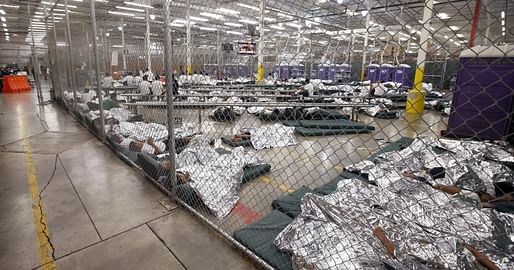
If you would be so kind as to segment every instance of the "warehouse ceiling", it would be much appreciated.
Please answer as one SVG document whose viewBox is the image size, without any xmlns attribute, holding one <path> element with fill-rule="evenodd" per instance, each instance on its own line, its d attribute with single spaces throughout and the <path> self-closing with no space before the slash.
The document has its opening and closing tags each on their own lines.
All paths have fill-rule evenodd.
<svg viewBox="0 0 514 270">
<path fill-rule="evenodd" d="M 388 44 L 399 44 L 413 54 L 417 51 L 422 25 L 423 12 L 425 1 L 373 0 L 364 1 L 342 0 L 268 0 L 266 4 L 265 21 L 265 35 L 267 54 L 279 54 L 304 51 L 323 52 L 331 49 L 348 50 L 350 42 L 354 42 L 353 51 L 359 53 L 364 47 L 365 32 L 369 33 L 369 45 L 378 53 L 386 49 Z M 52 35 L 52 21 L 54 19 L 58 44 L 65 45 L 64 26 L 64 0 L 23 1 L 13 0 L 0 0 L 0 10 L 4 35 L 0 37 L 1 58 L 4 63 L 27 57 L 33 37 L 30 30 L 34 30 L 34 40 L 37 47 L 45 48 L 47 40 L 44 21 L 46 8 L 48 27 Z M 222 43 L 258 39 L 259 1 L 199 0 L 190 0 L 193 43 L 195 47 L 215 50 L 219 34 Z M 150 14 L 151 39 L 158 42 L 163 38 L 162 0 L 137 0 L 133 1 L 117 0 L 97 0 L 95 3 L 99 34 L 108 36 L 110 46 L 118 46 L 122 43 L 120 27 L 123 19 L 126 44 L 144 44 L 146 9 Z M 434 1 L 433 15 L 428 29 L 434 41 L 429 49 L 456 52 L 466 45 L 470 34 L 475 1 Z M 514 0 L 499 1 L 483 0 L 477 44 L 487 44 L 486 35 L 495 43 L 512 41 L 514 16 L 513 12 L 508 12 L 503 20 L 506 25 L 506 35 L 502 34 L 502 11 L 512 10 Z M 90 0 L 68 0 L 72 40 L 83 40 L 85 33 L 90 31 Z M 172 25 L 175 44 L 184 44 L 186 35 L 185 25 L 187 0 L 172 1 Z M 369 25 L 366 29 L 366 16 L 369 11 L 370 17 Z"/>
</svg>

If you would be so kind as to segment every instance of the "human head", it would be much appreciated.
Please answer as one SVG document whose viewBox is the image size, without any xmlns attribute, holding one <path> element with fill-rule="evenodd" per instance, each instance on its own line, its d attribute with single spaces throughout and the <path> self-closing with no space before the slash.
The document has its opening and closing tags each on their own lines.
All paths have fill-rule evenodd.
<svg viewBox="0 0 514 270">
<path fill-rule="evenodd" d="M 308 83 L 306 84 L 310 83 L 310 79 L 307 78 L 305 81 L 305 83 Z"/>
<path fill-rule="evenodd" d="M 158 75 L 156 75 L 155 78 L 156 81 L 159 81 L 160 80 L 160 76 Z"/>
<path fill-rule="evenodd" d="M 144 81 L 147 81 L 148 79 L 148 75 L 144 75 L 143 78 Z"/>
<path fill-rule="evenodd" d="M 131 76 L 134 74 L 132 72 L 128 72 L 128 75 Z"/>
<path fill-rule="evenodd" d="M 110 75 L 107 71 L 105 74 L 106 77 L 110 76 Z"/>
<path fill-rule="evenodd" d="M 144 145 L 142 142 L 136 141 L 131 141 L 129 145 L 129 150 L 136 152 L 141 152 L 142 149 Z"/>
</svg>

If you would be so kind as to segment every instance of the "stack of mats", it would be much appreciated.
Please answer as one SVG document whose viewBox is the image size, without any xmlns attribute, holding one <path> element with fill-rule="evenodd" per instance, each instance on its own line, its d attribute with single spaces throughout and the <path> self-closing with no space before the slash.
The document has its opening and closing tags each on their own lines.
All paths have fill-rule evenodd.
<svg viewBox="0 0 514 270">
<path fill-rule="evenodd" d="M 31 91 L 32 89 L 28 81 L 28 80 L 27 76 L 23 75 L 7 75 L 3 76 L 3 90 L 2 88 L 3 93 L 14 93 Z"/>
<path fill-rule="evenodd" d="M 233 234 L 234 238 L 274 268 L 281 270 L 292 270 L 291 256 L 286 252 L 280 250 L 272 244 L 277 235 L 301 213 L 301 200 L 306 193 L 314 193 L 324 195 L 330 194 L 336 190 L 338 182 L 344 179 L 354 178 L 358 178 L 365 181 L 367 179 L 360 175 L 348 172 L 343 172 L 334 179 L 320 187 L 313 189 L 306 187 L 302 187 L 287 195 L 277 199 L 272 202 L 272 208 L 275 209 L 263 218 L 234 232 Z M 407 147 L 412 143 L 413 139 L 407 138 L 403 138 L 398 141 L 391 143 L 384 147 L 377 153 L 367 159 L 372 160 L 379 154 L 403 149 Z"/>
<path fill-rule="evenodd" d="M 300 120 L 298 121 L 285 121 L 283 124 L 286 126 L 291 126 L 295 127 L 295 133 L 301 136 L 327 136 L 331 135 L 352 134 L 357 134 L 368 133 L 372 132 L 375 128 L 373 126 L 369 126 L 362 123 L 345 120 Z"/>
<path fill-rule="evenodd" d="M 164 186 L 167 190 L 171 190 L 171 182 L 168 176 L 168 172 L 161 166 L 156 156 L 152 156 L 144 153 L 139 153 L 137 157 L 138 163 L 146 174 Z M 203 203 L 194 190 L 189 184 L 179 184 L 177 187 L 177 196 L 183 201 L 189 205 L 195 207 L 199 207 L 203 206 Z M 250 165 L 245 167 L 242 179 L 242 185 L 254 179 L 269 172 L 271 169 L 271 165 L 267 164 L 262 164 L 260 165 Z M 216 150 L 219 154 L 228 154 L 230 151 L 218 147 Z"/>
</svg>

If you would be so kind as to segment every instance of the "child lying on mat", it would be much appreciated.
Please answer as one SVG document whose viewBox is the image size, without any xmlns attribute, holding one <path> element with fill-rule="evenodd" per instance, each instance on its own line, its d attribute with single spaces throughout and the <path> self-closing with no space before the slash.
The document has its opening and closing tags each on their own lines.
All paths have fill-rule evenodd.
<svg viewBox="0 0 514 270">
<path fill-rule="evenodd" d="M 425 183 L 433 188 L 444 192 L 448 194 L 453 195 L 463 192 L 467 191 L 477 195 L 482 203 L 482 207 L 487 208 L 496 208 L 492 202 L 507 201 L 514 201 L 514 185 L 509 182 L 498 182 L 492 183 L 494 186 L 494 190 L 489 191 L 485 191 L 469 190 L 464 188 L 457 185 L 449 184 L 451 185 L 436 183 L 437 179 L 441 179 L 445 177 L 445 169 L 442 167 L 437 167 L 429 170 L 427 172 L 435 182 L 431 183 L 426 177 L 418 176 L 424 172 L 417 172 L 407 171 L 403 173 L 403 177 L 404 176 L 414 179 L 423 183 Z"/>
<path fill-rule="evenodd" d="M 232 141 L 236 142 L 245 140 L 249 140 L 251 139 L 251 135 L 249 131 L 243 131 L 239 133 L 234 135 L 232 138 Z"/>
<path fill-rule="evenodd" d="M 183 173 L 183 172 L 177 171 L 176 173 L 176 177 L 179 185 L 180 184 L 185 184 L 189 182 L 190 182 L 191 178 L 190 173 L 188 172 Z M 168 173 L 172 167 L 173 162 L 172 164 L 171 160 L 167 159 L 162 161 L 161 160 L 160 164 L 164 170 L 165 169 Z"/>
</svg>

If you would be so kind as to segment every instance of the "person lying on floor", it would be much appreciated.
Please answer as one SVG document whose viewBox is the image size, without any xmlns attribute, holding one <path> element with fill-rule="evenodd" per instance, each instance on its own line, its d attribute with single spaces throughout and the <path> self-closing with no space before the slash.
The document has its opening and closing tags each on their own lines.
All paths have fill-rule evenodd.
<svg viewBox="0 0 514 270">
<path fill-rule="evenodd" d="M 177 171 L 176 174 L 176 178 L 178 182 L 178 184 L 185 184 L 191 181 L 191 176 L 189 172 L 183 172 Z M 168 173 L 171 169 L 173 164 L 171 160 L 167 159 L 164 160 L 159 162 L 163 169 L 165 169 Z"/>
<path fill-rule="evenodd" d="M 249 140 L 251 139 L 251 135 L 249 131 L 243 131 L 239 133 L 234 135 L 232 138 L 232 141 L 236 142 L 238 141 Z"/>
<path fill-rule="evenodd" d="M 448 194 L 453 195 L 460 193 L 464 191 L 470 191 L 476 194 L 482 203 L 482 207 L 489 208 L 494 208 L 492 202 L 505 201 L 514 201 L 514 187 L 513 183 L 507 182 L 500 182 L 492 183 L 494 186 L 494 191 L 474 191 L 468 190 L 460 186 L 452 184 L 453 185 L 442 184 L 438 183 L 431 183 L 427 178 L 423 176 L 418 176 L 421 174 L 418 172 L 407 171 L 402 174 L 405 176 L 427 184 L 433 188 L 444 192 Z M 427 170 L 432 179 L 436 182 L 437 180 L 445 177 L 445 169 L 442 167 L 438 167 Z"/>
<path fill-rule="evenodd" d="M 139 141 L 135 139 L 123 137 L 122 135 L 117 134 L 113 134 L 109 137 L 115 142 L 121 145 L 129 148 L 129 150 L 136 152 L 141 152 L 149 154 L 153 154 L 157 155 L 162 153 L 166 150 L 166 146 L 163 142 L 157 141 L 150 137 L 145 141 Z"/>
</svg>

